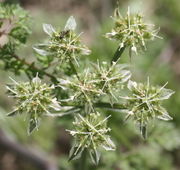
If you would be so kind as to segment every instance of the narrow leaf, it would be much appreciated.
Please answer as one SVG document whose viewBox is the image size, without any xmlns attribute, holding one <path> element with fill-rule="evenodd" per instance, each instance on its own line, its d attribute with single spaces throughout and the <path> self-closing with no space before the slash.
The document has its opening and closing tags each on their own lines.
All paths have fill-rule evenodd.
<svg viewBox="0 0 180 170">
<path fill-rule="evenodd" d="M 93 149 L 94 150 L 89 151 L 90 156 L 92 161 L 95 165 L 98 165 L 100 158 L 101 155 L 99 151 L 98 153 L 98 151 Z"/>
<path fill-rule="evenodd" d="M 6 115 L 10 117 L 12 116 L 16 116 L 18 114 L 18 110 L 16 110 L 18 109 L 14 110 L 11 112 Z"/>
<path fill-rule="evenodd" d="M 132 90 L 136 89 L 137 85 L 137 83 L 133 81 L 129 80 L 128 83 L 128 85 L 127 86 L 130 91 L 134 91 Z"/>
<path fill-rule="evenodd" d="M 140 125 L 140 132 L 143 138 L 146 139 L 147 137 L 147 126 L 145 125 Z"/>
<path fill-rule="evenodd" d="M 36 48 L 37 47 L 33 47 L 33 48 L 37 54 L 44 56 L 50 55 L 48 54 L 50 53 L 45 50 Z"/>
<path fill-rule="evenodd" d="M 38 125 L 39 123 L 35 115 L 36 114 L 31 114 L 29 122 L 28 132 L 29 136 L 34 130 L 38 128 Z"/>
<path fill-rule="evenodd" d="M 49 36 L 53 36 L 52 35 L 55 31 L 52 25 L 50 24 L 43 24 L 43 28 L 44 32 L 48 34 Z"/>
<path fill-rule="evenodd" d="M 77 25 L 75 20 L 73 16 L 70 16 L 66 23 L 65 28 L 63 29 L 68 30 L 75 30 Z"/>
<path fill-rule="evenodd" d="M 115 145 L 111 139 L 109 138 L 111 137 L 107 137 L 106 139 L 106 143 L 101 145 L 103 146 L 103 148 L 107 151 L 111 151 L 115 150 Z"/>
<path fill-rule="evenodd" d="M 84 147 L 79 148 L 76 144 L 71 148 L 69 155 L 69 161 L 79 159 L 81 156 L 84 149 Z"/>
<path fill-rule="evenodd" d="M 164 114 L 160 116 L 158 116 L 158 119 L 165 120 L 166 121 L 174 119 L 168 114 Z"/>
<path fill-rule="evenodd" d="M 174 95 L 174 91 L 170 89 L 163 88 L 161 92 L 158 97 L 159 100 L 165 100 L 170 98 L 173 93 Z"/>
</svg>

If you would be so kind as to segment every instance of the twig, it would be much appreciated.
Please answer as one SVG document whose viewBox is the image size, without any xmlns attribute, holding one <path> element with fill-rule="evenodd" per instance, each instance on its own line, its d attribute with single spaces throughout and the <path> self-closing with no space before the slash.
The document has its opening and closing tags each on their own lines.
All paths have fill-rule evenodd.
<svg viewBox="0 0 180 170">
<path fill-rule="evenodd" d="M 38 72 L 38 73 L 42 73 L 53 80 L 54 82 L 58 82 L 56 78 L 56 77 L 45 71 L 36 67 L 33 63 L 29 63 L 25 60 L 21 58 L 15 54 L 13 55 L 12 55 L 15 59 L 19 61 L 25 65 L 29 67 L 27 68 L 30 68 Z"/>
<path fill-rule="evenodd" d="M 102 102 L 96 102 L 98 103 L 93 103 L 93 106 L 97 108 L 105 108 L 111 110 L 126 110 L 127 108 L 124 104 L 114 103 L 112 106 L 110 103 Z M 71 106 L 75 108 L 83 108 L 84 106 L 70 104 L 65 102 L 61 102 L 61 106 Z"/>
</svg>

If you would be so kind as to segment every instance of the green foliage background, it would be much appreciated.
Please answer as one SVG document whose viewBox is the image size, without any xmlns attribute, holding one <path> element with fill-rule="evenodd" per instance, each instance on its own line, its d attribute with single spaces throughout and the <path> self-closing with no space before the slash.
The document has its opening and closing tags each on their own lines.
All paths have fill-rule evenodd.
<svg viewBox="0 0 180 170">
<path fill-rule="evenodd" d="M 168 88 L 172 89 L 176 92 L 171 99 L 166 102 L 166 106 L 174 120 L 167 122 L 157 122 L 158 126 L 151 127 L 149 138 L 145 141 L 139 137 L 133 123 L 123 123 L 124 115 L 117 112 L 106 111 L 105 114 L 111 113 L 112 115 L 109 124 L 112 129 L 112 137 L 116 143 L 117 148 L 117 152 L 105 152 L 99 166 L 92 168 L 99 170 L 108 170 L 112 169 L 123 170 L 178 170 L 180 167 L 179 159 L 180 161 L 180 115 L 179 111 L 180 103 L 180 61 L 179 57 L 180 51 L 180 47 L 178 43 L 180 42 L 180 15 L 179 0 L 156 0 L 147 1 L 134 0 L 130 1 L 120 1 L 122 13 L 126 11 L 128 4 L 133 9 L 144 13 L 145 16 L 161 28 L 160 33 L 164 40 L 156 40 L 148 44 L 147 51 L 138 53 L 138 56 L 133 55 L 131 61 L 128 57 L 128 53 L 123 54 L 122 62 L 130 62 L 132 66 L 131 69 L 133 73 L 133 80 L 146 81 L 148 75 L 150 78 L 150 83 L 162 85 L 168 80 Z M 14 77 L 13 73 L 6 71 L 6 72 L 1 69 L 0 74 L 1 79 L 0 84 L 0 127 L 10 135 L 21 143 L 28 146 L 36 147 L 46 152 L 59 161 L 59 167 L 63 170 L 73 170 L 77 165 L 77 161 L 68 163 L 68 150 L 62 150 L 65 146 L 69 148 L 70 135 L 65 134 L 64 129 L 69 129 L 72 125 L 68 124 L 71 117 L 65 117 L 56 119 L 44 119 L 39 130 L 31 136 L 27 136 L 26 130 L 26 123 L 22 117 L 10 118 L 6 118 L 6 113 L 12 109 L 13 101 L 6 96 L 5 84 L 9 82 L 8 76 Z M 42 30 L 42 23 L 49 23 L 55 26 L 60 26 L 64 24 L 68 16 L 59 13 L 58 11 L 49 13 L 41 8 L 34 7 L 29 9 L 33 17 L 32 30 L 32 34 L 26 44 L 18 52 L 19 55 L 27 58 L 27 60 L 32 61 L 33 52 L 32 45 L 42 41 L 46 37 Z M 111 60 L 113 54 L 117 47 L 117 44 L 106 39 L 102 35 L 111 29 L 112 22 L 108 17 L 109 13 L 103 20 L 97 22 L 98 24 L 94 26 L 92 32 L 93 38 L 88 37 L 89 30 L 85 29 L 84 40 L 90 45 L 92 52 L 90 58 L 83 59 L 95 61 L 98 59 L 103 60 Z M 23 166 L 28 170 L 35 169 L 32 165 Z M 26 79 L 24 75 L 20 76 L 15 79 Z M 83 26 L 78 30 L 84 30 Z M 78 23 L 82 22 L 79 19 Z"/>
</svg>

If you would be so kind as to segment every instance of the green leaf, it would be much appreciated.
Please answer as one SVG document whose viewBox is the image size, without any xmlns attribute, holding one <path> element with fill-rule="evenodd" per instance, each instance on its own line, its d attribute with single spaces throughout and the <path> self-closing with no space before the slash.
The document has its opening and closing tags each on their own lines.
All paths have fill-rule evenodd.
<svg viewBox="0 0 180 170">
<path fill-rule="evenodd" d="M 174 119 L 169 115 L 169 114 L 164 107 L 160 106 L 156 108 L 156 110 L 160 115 L 157 116 L 158 119 L 165 120 L 166 121 Z"/>
<path fill-rule="evenodd" d="M 55 31 L 52 25 L 50 24 L 43 24 L 43 28 L 44 32 L 48 34 L 50 36 L 52 36 L 53 33 L 55 33 Z"/>
<path fill-rule="evenodd" d="M 16 110 L 14 110 L 6 115 L 10 117 L 12 116 L 15 116 L 19 113 L 17 108 Z"/>
<path fill-rule="evenodd" d="M 114 143 L 113 142 L 110 138 L 111 137 L 106 137 L 106 143 L 104 143 L 102 144 L 103 148 L 107 151 L 112 151 L 116 149 L 114 148 L 116 148 Z"/>
<path fill-rule="evenodd" d="M 166 121 L 174 119 L 168 114 L 164 114 L 160 116 L 158 116 L 158 119 L 165 120 Z"/>
<path fill-rule="evenodd" d="M 50 54 L 50 53 L 45 50 L 34 47 L 33 48 L 37 54 L 44 56 L 46 56 Z"/>
<path fill-rule="evenodd" d="M 30 135 L 34 130 L 38 128 L 38 121 L 35 115 L 36 114 L 31 114 L 30 120 L 29 121 L 28 134 Z"/>
<path fill-rule="evenodd" d="M 81 156 L 84 149 L 84 147 L 79 148 L 75 143 L 74 145 L 71 149 L 69 155 L 69 161 L 79 159 Z"/>
<path fill-rule="evenodd" d="M 146 139 L 147 137 L 147 126 L 145 125 L 140 124 L 140 132 L 143 138 Z"/>
<path fill-rule="evenodd" d="M 159 100 L 165 100 L 170 98 L 172 94 L 176 93 L 172 90 L 170 89 L 163 88 L 158 97 Z"/>
<path fill-rule="evenodd" d="M 73 16 L 70 16 L 66 23 L 65 28 L 63 29 L 68 30 L 75 30 L 77 25 L 75 20 Z"/>
<path fill-rule="evenodd" d="M 89 152 L 92 162 L 96 165 L 98 165 L 100 158 L 101 155 L 100 152 L 96 151 L 98 150 L 92 149 L 94 150 L 90 150 Z"/>
<path fill-rule="evenodd" d="M 128 85 L 127 86 L 130 91 L 132 91 L 137 88 L 137 83 L 133 81 L 129 80 L 128 83 Z"/>
</svg>

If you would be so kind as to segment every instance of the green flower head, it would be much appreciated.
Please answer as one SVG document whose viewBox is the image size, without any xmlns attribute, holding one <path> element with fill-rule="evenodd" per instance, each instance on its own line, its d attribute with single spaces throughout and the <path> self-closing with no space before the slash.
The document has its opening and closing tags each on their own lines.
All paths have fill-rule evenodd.
<svg viewBox="0 0 180 170">
<path fill-rule="evenodd" d="M 128 89 L 131 91 L 131 95 L 127 97 L 122 97 L 129 101 L 128 102 L 127 105 L 128 113 L 126 117 L 126 119 L 130 118 L 131 117 L 140 127 L 141 134 L 142 134 L 145 139 L 146 135 L 146 128 L 149 121 L 156 118 L 164 120 L 170 120 L 172 119 L 166 110 L 162 105 L 162 101 L 167 99 L 175 92 L 173 91 L 165 88 L 166 83 L 163 87 L 160 87 L 150 86 L 149 81 L 149 79 L 145 84 L 133 82 L 134 81 L 129 81 L 128 85 Z"/>
<path fill-rule="evenodd" d="M 9 116 L 13 116 L 17 114 L 23 114 L 23 113 L 27 114 L 27 115 L 29 119 L 29 124 L 28 133 L 30 134 L 34 129 L 38 128 L 39 122 L 41 117 L 45 115 L 47 116 L 51 116 L 51 112 L 52 110 L 59 111 L 61 108 L 58 102 L 54 96 L 52 95 L 52 91 L 55 89 L 54 85 L 50 86 L 45 83 L 42 83 L 39 77 L 37 76 L 30 82 L 16 82 L 16 81 L 12 79 L 14 83 L 13 85 L 8 85 L 7 88 L 12 97 L 16 98 L 17 103 L 15 108 L 12 112 L 7 115 Z"/>
<path fill-rule="evenodd" d="M 133 52 L 137 53 L 137 48 L 140 47 L 144 49 L 146 49 L 146 45 L 145 42 L 149 40 L 152 40 L 157 37 L 159 38 L 161 38 L 157 36 L 158 30 L 155 30 L 153 29 L 154 25 L 145 23 L 143 19 L 143 16 L 138 13 L 136 14 L 130 14 L 130 11 L 128 7 L 128 11 L 126 17 L 122 17 L 120 13 L 118 8 L 115 10 L 113 19 L 115 23 L 115 25 L 111 32 L 110 33 L 106 33 L 106 37 L 110 39 L 117 40 L 119 43 L 120 41 L 119 47 L 120 49 L 124 47 L 129 47 L 130 49 L 130 51 L 135 51 Z"/>
<path fill-rule="evenodd" d="M 70 98 L 66 100 L 70 101 L 70 100 L 77 104 L 78 104 L 85 107 L 87 112 L 89 113 L 93 111 L 94 111 L 93 104 L 96 101 L 102 96 L 106 94 L 97 86 L 96 79 L 95 81 L 91 71 L 89 69 L 85 69 L 83 73 L 78 74 L 78 77 L 75 75 L 70 78 L 68 76 L 67 79 L 60 79 L 59 82 L 59 86 L 66 90 L 69 94 Z"/>
<path fill-rule="evenodd" d="M 55 30 L 52 25 L 48 24 L 43 24 L 43 28 L 45 33 L 49 35 L 49 39 L 47 43 L 35 45 L 34 49 L 39 55 L 44 56 L 51 56 L 57 58 L 60 63 L 60 64 L 64 61 L 74 60 L 78 65 L 77 57 L 81 55 L 88 55 L 90 54 L 90 50 L 84 45 L 82 44 L 80 40 L 80 35 L 82 34 L 77 35 L 75 32 L 76 26 L 76 22 L 73 16 L 71 16 L 68 20 L 66 24 L 64 29 L 60 31 Z"/>
<path fill-rule="evenodd" d="M 93 72 L 94 78 L 94 82 L 95 82 L 97 87 L 100 89 L 111 98 L 116 99 L 117 99 L 116 95 L 118 93 L 119 89 L 122 89 L 125 83 L 129 80 L 131 76 L 131 72 L 125 68 L 127 68 L 127 66 L 126 65 L 122 65 L 118 64 L 115 62 L 112 63 L 112 65 L 107 64 L 106 62 L 102 62 L 102 64 L 101 65 L 98 61 L 98 64 L 94 65 L 94 74 Z"/>
<path fill-rule="evenodd" d="M 84 150 L 87 149 L 93 162 L 96 164 L 98 164 L 100 156 L 99 149 L 103 148 L 108 151 L 110 150 L 114 150 L 115 146 L 108 135 L 107 134 L 110 130 L 111 129 L 107 127 L 107 120 L 109 117 L 102 119 L 99 113 L 91 113 L 86 115 L 86 117 L 83 117 L 79 114 L 76 118 L 75 116 L 75 121 L 73 122 L 74 126 L 74 130 L 68 130 L 75 140 L 75 143 L 70 152 L 70 160 L 79 158 Z"/>
</svg>

